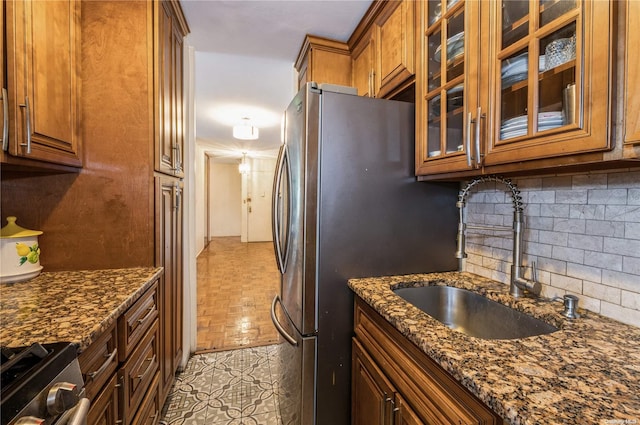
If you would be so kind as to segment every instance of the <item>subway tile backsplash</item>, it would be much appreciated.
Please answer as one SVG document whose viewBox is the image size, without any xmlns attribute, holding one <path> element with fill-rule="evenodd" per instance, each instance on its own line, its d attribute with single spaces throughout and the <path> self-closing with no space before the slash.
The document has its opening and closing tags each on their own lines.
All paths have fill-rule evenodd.
<svg viewBox="0 0 640 425">
<path fill-rule="evenodd" d="M 640 169 L 626 169 L 622 171 L 512 179 L 520 188 L 525 208 L 525 228 L 523 240 L 524 264 L 529 267 L 534 261 L 537 266 L 537 278 L 543 285 L 542 296 L 547 297 L 575 294 L 580 298 L 580 307 L 640 327 Z M 465 270 L 508 284 L 512 257 L 512 232 L 506 231 L 468 230 Z M 467 198 L 467 223 L 472 224 L 488 224 L 512 227 L 513 211 L 510 196 L 502 184 L 492 182 L 479 184 Z M 525 277 L 531 277 L 531 269 L 527 268 Z"/>
</svg>

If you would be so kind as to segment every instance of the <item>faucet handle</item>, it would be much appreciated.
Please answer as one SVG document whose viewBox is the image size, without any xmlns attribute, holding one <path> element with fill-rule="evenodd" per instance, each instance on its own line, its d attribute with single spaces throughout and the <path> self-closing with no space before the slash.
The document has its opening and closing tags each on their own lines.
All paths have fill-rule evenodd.
<svg viewBox="0 0 640 425">
<path fill-rule="evenodd" d="M 537 262 L 533 261 L 531 263 L 531 275 L 532 281 L 537 282 L 538 282 L 537 270 L 536 263 Z"/>
</svg>

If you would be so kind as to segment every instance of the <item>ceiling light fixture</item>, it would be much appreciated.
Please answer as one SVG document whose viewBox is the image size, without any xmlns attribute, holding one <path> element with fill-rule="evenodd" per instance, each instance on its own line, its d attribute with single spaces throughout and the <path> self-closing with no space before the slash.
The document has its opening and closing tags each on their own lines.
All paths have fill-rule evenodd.
<svg viewBox="0 0 640 425">
<path fill-rule="evenodd" d="M 250 170 L 250 164 L 247 162 L 246 157 L 246 152 L 243 152 L 243 156 L 239 165 L 239 172 L 244 175 L 249 174 Z"/>
<path fill-rule="evenodd" d="M 233 127 L 233 137 L 237 139 L 244 140 L 254 140 L 258 139 L 259 135 L 259 129 L 251 124 L 249 117 L 243 117 L 241 123 Z"/>
</svg>

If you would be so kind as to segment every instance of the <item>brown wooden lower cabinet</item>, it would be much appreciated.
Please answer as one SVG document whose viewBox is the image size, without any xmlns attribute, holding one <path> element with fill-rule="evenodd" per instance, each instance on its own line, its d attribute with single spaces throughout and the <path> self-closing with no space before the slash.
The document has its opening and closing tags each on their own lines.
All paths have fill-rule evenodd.
<svg viewBox="0 0 640 425">
<path fill-rule="evenodd" d="M 158 321 L 155 321 L 152 327 L 126 363 L 119 369 L 118 373 L 123 386 L 120 396 L 122 415 L 125 425 L 131 424 L 136 413 L 157 375 L 159 365 L 158 361 L 159 349 Z"/>
<path fill-rule="evenodd" d="M 161 406 L 159 406 L 159 394 L 158 390 L 159 378 L 159 373 L 156 373 L 154 380 L 147 393 L 136 415 L 131 423 L 133 425 L 153 425 L 157 424 L 160 418 L 161 410 Z"/>
<path fill-rule="evenodd" d="M 155 425 L 159 422 L 161 409 L 159 393 L 159 364 L 161 359 L 158 309 L 159 289 L 158 282 L 154 282 L 140 298 L 95 340 L 79 357 L 80 366 L 84 377 L 86 396 L 92 401 L 87 420 L 87 425 Z"/>
<path fill-rule="evenodd" d="M 87 419 L 87 425 L 111 425 L 117 423 L 119 414 L 118 398 L 117 375 L 114 374 L 109 381 L 104 387 L 98 396 L 93 398 Z"/>
<path fill-rule="evenodd" d="M 353 338 L 353 380 L 352 385 L 353 405 L 352 409 L 353 425 L 378 425 L 402 423 L 422 423 L 400 418 L 405 417 L 415 418 L 416 416 L 400 395 L 355 338 Z"/>
<path fill-rule="evenodd" d="M 117 334 L 116 324 L 114 323 L 85 350 L 79 358 L 80 365 L 84 380 L 86 396 L 92 401 L 105 385 L 111 376 L 118 368 L 118 357 Z"/>
<path fill-rule="evenodd" d="M 160 403 L 164 404 L 182 359 L 183 347 L 183 264 L 182 259 L 183 221 L 182 182 L 172 177 L 158 175 L 155 179 L 155 189 L 156 215 L 155 219 L 156 237 L 156 266 L 164 267 L 164 272 L 159 282 L 160 296 L 159 314 L 160 324 L 160 382 L 159 386 L 160 398 Z"/>
<path fill-rule="evenodd" d="M 410 407 L 402 397 L 402 396 L 396 393 L 395 400 L 396 417 L 394 424 L 397 425 L 422 425 L 423 422 L 418 416 Z"/>
<path fill-rule="evenodd" d="M 352 425 L 405 424 L 474 424 L 483 425 L 504 423 L 500 417 L 466 389 L 362 300 L 356 296 L 355 313 L 355 337 L 353 341 L 352 372 Z"/>
</svg>

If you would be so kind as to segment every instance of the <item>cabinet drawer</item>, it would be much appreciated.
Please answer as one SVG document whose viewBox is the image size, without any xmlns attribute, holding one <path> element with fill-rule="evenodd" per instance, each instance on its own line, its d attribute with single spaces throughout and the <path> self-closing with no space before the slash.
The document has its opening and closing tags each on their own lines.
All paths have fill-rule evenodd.
<svg viewBox="0 0 640 425">
<path fill-rule="evenodd" d="M 83 352 L 79 355 L 79 361 L 85 384 L 85 390 L 88 398 L 93 401 L 94 397 L 98 394 L 103 386 L 115 371 L 118 365 L 117 344 L 117 332 L 116 325 L 114 322 L 102 335 Z"/>
<path fill-rule="evenodd" d="M 136 415 L 131 424 L 134 425 L 154 425 L 158 423 L 160 418 L 159 393 L 158 389 L 159 381 L 159 374 L 157 372 L 152 384 L 140 406 Z"/>
<path fill-rule="evenodd" d="M 122 363 L 126 360 L 158 316 L 158 282 L 156 281 L 118 320 L 118 335 L 119 359 Z"/>
<path fill-rule="evenodd" d="M 121 399 L 121 416 L 124 421 L 124 425 L 129 425 L 136 411 L 150 388 L 158 370 L 159 365 L 158 356 L 159 352 L 158 335 L 158 323 L 156 319 L 153 323 L 151 328 L 143 338 L 125 364 L 120 369 L 118 373 L 119 379 L 122 384 Z"/>
<path fill-rule="evenodd" d="M 117 380 L 117 376 L 113 375 L 99 395 L 92 400 L 87 419 L 87 425 L 113 425 L 118 423 L 118 413 Z"/>
</svg>

